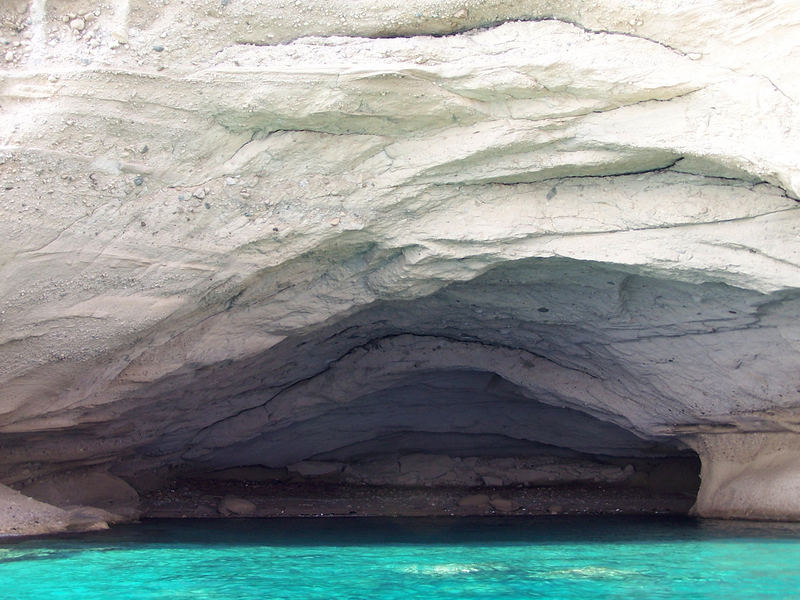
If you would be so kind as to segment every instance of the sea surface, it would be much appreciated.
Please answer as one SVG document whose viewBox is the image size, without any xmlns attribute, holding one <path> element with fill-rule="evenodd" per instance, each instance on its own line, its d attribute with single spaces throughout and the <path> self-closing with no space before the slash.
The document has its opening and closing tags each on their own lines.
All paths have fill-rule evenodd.
<svg viewBox="0 0 800 600">
<path fill-rule="evenodd" d="M 404 600 L 545 598 L 552 599 L 800 599 L 800 527 L 794 525 L 663 518 L 587 518 L 558 516 L 520 518 L 340 519 L 153 520 L 94 533 L 0 541 L 0 596 L 3 600 L 192 599 Z"/>
</svg>

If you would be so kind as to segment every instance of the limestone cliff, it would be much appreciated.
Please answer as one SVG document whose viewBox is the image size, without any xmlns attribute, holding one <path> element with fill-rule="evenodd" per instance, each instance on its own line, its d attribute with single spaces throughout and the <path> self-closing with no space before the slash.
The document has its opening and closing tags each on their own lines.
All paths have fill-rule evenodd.
<svg viewBox="0 0 800 600">
<path fill-rule="evenodd" d="M 800 4 L 787 0 L 688 2 L 411 0 L 403 3 L 258 0 L 13 0 L 0 6 L 0 421 L 0 483 L 21 489 L 73 473 L 96 477 L 107 471 L 130 481 L 169 469 L 201 471 L 251 465 L 282 467 L 310 460 L 346 461 L 382 452 L 468 453 L 567 452 L 582 456 L 655 457 L 697 451 L 703 463 L 703 482 L 696 509 L 701 515 L 800 519 L 796 463 L 800 404 Z"/>
</svg>

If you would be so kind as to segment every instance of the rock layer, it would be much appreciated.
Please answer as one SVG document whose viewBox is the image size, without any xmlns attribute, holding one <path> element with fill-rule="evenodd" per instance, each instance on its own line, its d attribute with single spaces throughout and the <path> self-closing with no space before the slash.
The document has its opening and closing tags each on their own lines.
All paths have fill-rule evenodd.
<svg viewBox="0 0 800 600">
<path fill-rule="evenodd" d="M 0 383 L 0 482 L 23 489 L 92 469 L 155 485 L 164 472 L 198 472 L 252 465 L 277 468 L 323 457 L 391 454 L 390 440 L 417 440 L 401 451 L 480 457 L 492 447 L 502 456 L 537 454 L 653 458 L 683 455 L 694 447 L 703 461 L 703 484 L 695 511 L 702 515 L 798 519 L 791 486 L 800 360 L 800 126 L 797 37 L 800 8 L 789 3 L 716 1 L 712 6 L 655 2 L 411 2 L 402 6 L 248 1 L 170 3 L 19 0 L 0 8 L 5 63 L 0 76 Z"/>
</svg>

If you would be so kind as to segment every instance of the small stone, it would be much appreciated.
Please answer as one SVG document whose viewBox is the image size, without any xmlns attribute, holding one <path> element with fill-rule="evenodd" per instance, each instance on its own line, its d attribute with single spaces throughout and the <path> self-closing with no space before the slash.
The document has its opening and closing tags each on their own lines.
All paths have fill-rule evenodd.
<svg viewBox="0 0 800 600">
<path fill-rule="evenodd" d="M 330 222 L 330 225 L 333 226 L 338 226 L 340 222 L 340 220 L 337 216 L 337 218 L 333 218 Z"/>
<path fill-rule="evenodd" d="M 149 148 L 147 144 L 144 144 L 139 147 L 139 152 L 142 154 L 146 154 L 149 150 Z"/>
<path fill-rule="evenodd" d="M 231 186 L 236 185 L 238 182 L 236 178 L 232 177 L 226 177 L 225 182 L 226 185 Z"/>
<path fill-rule="evenodd" d="M 163 52 L 164 48 L 164 46 L 160 44 L 156 44 L 152 46 L 152 50 L 153 50 L 156 52 Z"/>
<path fill-rule="evenodd" d="M 471 495 L 461 498 L 458 503 L 459 507 L 474 508 L 479 508 L 488 507 L 490 500 L 488 495 L 482 494 L 474 494 L 476 495 Z"/>
<path fill-rule="evenodd" d="M 503 512 L 510 512 L 514 511 L 518 507 L 510 500 L 505 498 L 497 497 L 490 500 L 490 504 L 496 511 Z"/>
<path fill-rule="evenodd" d="M 134 179 L 133 181 L 136 186 L 140 186 L 143 184 L 144 180 L 144 179 L 141 175 L 137 175 Z"/>
<path fill-rule="evenodd" d="M 79 17 L 74 19 L 70 22 L 70 26 L 73 30 L 78 31 L 83 31 L 85 28 L 85 20 Z"/>
<path fill-rule="evenodd" d="M 495 476 L 488 475 L 482 477 L 483 485 L 490 487 L 498 487 L 503 485 L 503 479 Z"/>
<path fill-rule="evenodd" d="M 250 516 L 254 514 L 257 508 L 255 504 L 245 499 L 231 495 L 227 495 L 221 500 L 218 509 L 219 513 L 226 516 L 232 515 L 241 516 Z"/>
<path fill-rule="evenodd" d="M 192 194 L 193 197 L 199 199 L 204 199 L 206 196 L 206 192 L 204 188 L 201 188 L 201 189 L 194 191 Z"/>
<path fill-rule="evenodd" d="M 14 59 L 14 55 L 12 51 L 9 51 L 5 53 L 5 61 L 8 62 L 12 62 Z"/>
<path fill-rule="evenodd" d="M 462 19 L 466 17 L 468 13 L 466 9 L 462 8 L 454 14 L 454 18 L 458 19 Z"/>
</svg>

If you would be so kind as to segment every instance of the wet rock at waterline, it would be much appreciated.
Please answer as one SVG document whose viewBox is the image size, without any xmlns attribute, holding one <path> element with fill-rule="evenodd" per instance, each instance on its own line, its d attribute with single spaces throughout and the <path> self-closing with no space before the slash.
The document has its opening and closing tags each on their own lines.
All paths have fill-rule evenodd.
<svg viewBox="0 0 800 600">
<path fill-rule="evenodd" d="M 107 4 L 61 0 L 20 0 L 0 6 L 0 105 L 0 481 L 10 488 L 1 508 L 23 503 L 11 488 L 30 494 L 29 513 L 61 524 L 72 480 L 105 481 L 76 505 L 134 518 L 139 494 L 159 490 L 176 477 L 204 477 L 234 469 L 261 469 L 289 481 L 401 486 L 624 485 L 653 490 L 687 489 L 697 470 L 680 470 L 699 455 L 703 479 L 695 510 L 698 515 L 800 519 L 792 481 L 800 403 L 800 161 L 799 7 L 772 2 L 663 7 L 660 2 L 450 2 L 287 5 L 246 0 L 157 5 L 136 0 Z M 39 532 L 29 521 L 2 519 L 0 531 Z"/>
</svg>

